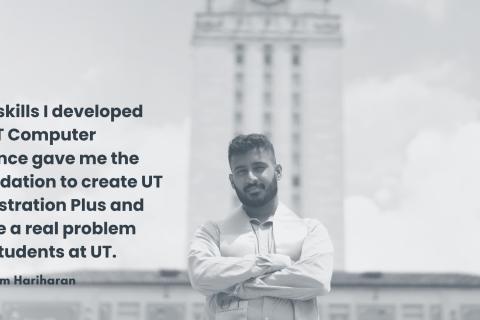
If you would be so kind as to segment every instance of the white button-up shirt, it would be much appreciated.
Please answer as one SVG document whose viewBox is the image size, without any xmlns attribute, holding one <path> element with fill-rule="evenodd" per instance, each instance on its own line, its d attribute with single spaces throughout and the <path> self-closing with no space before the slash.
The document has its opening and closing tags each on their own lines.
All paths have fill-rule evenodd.
<svg viewBox="0 0 480 320">
<path fill-rule="evenodd" d="M 303 320 L 318 319 L 316 297 L 329 291 L 333 265 L 333 248 L 327 232 L 321 223 L 313 219 L 302 219 L 280 203 L 275 214 L 263 223 L 255 219 L 250 219 L 242 208 L 237 209 L 230 217 L 218 222 L 209 222 L 200 227 L 194 235 L 189 252 L 189 275 L 193 287 L 206 295 L 207 319 L 290 320 Z"/>
</svg>

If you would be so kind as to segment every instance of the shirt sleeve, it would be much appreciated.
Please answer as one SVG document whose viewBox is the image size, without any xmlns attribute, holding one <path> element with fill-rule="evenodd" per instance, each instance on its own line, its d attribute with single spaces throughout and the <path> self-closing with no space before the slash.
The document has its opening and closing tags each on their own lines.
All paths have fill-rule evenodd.
<svg viewBox="0 0 480 320">
<path fill-rule="evenodd" d="M 206 295 L 212 295 L 221 292 L 230 292 L 235 285 L 266 273 L 282 269 L 286 266 L 285 260 L 278 259 L 280 255 L 249 255 L 242 257 L 223 257 L 220 252 L 219 245 L 220 232 L 217 225 L 210 221 L 199 228 L 196 232 L 193 238 L 188 255 L 188 271 L 191 284 L 193 288 Z"/>
<path fill-rule="evenodd" d="M 290 266 L 269 274 L 259 276 L 236 286 L 232 294 L 242 299 L 254 299 L 267 296 L 287 299 L 300 300 L 308 300 L 320 295 L 324 295 L 330 291 L 330 285 L 333 269 L 333 247 L 327 231 L 323 225 L 315 220 L 307 220 L 309 231 L 303 243 L 300 259 Z"/>
</svg>

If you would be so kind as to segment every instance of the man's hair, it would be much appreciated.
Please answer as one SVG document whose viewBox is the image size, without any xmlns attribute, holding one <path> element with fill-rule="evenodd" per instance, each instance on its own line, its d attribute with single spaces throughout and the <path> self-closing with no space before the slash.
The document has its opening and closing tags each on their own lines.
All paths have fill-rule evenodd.
<svg viewBox="0 0 480 320">
<path fill-rule="evenodd" d="M 233 156 L 238 155 L 244 154 L 252 150 L 259 149 L 270 152 L 272 156 L 274 163 L 276 163 L 274 147 L 270 141 L 265 135 L 261 134 L 251 134 L 245 135 L 241 134 L 237 136 L 230 142 L 228 150 L 228 159 L 230 163 Z"/>
</svg>

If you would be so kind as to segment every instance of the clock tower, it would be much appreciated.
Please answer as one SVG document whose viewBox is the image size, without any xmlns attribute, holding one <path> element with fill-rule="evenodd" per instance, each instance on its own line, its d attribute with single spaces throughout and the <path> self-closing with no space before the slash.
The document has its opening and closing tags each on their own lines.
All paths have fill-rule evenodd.
<svg viewBox="0 0 480 320">
<path fill-rule="evenodd" d="M 227 157 L 228 142 L 236 135 L 242 133 L 262 132 L 271 138 L 276 150 L 277 160 L 283 167 L 283 177 L 279 184 L 279 194 L 281 201 L 302 216 L 319 219 L 327 226 L 335 246 L 335 267 L 340 270 L 344 268 L 343 161 L 341 85 L 341 21 L 338 15 L 329 13 L 326 0 L 207 0 L 205 10 L 196 14 L 192 44 L 194 63 L 192 108 L 191 112 L 192 130 L 191 140 L 189 206 L 189 236 L 202 222 L 224 218 L 238 203 L 228 180 L 229 167 Z"/>
</svg>

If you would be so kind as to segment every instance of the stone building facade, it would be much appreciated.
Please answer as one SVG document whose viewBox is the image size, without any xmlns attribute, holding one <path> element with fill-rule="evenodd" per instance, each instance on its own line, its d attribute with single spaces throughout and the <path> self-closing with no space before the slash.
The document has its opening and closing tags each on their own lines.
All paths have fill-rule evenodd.
<svg viewBox="0 0 480 320">
<path fill-rule="evenodd" d="M 76 286 L 1 286 L 0 291 L 0 319 L 5 320 L 202 320 L 204 297 L 191 289 L 185 271 L 163 271 L 141 271 L 81 272 L 49 276 L 51 277 L 76 278 Z M 321 320 L 480 320 L 480 276 L 455 274 L 376 273 L 357 273 L 335 272 L 332 283 L 332 291 L 329 295 L 318 298 Z"/>
</svg>

